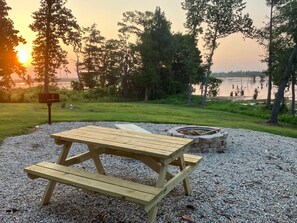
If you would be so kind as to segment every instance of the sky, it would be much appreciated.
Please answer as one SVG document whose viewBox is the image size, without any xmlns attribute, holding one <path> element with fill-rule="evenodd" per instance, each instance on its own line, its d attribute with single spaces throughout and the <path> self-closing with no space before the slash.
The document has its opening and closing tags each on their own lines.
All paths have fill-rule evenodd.
<svg viewBox="0 0 297 223">
<path fill-rule="evenodd" d="M 154 11 L 158 5 L 165 13 L 166 18 L 172 22 L 172 32 L 186 32 L 184 25 L 186 19 L 185 12 L 181 7 L 182 0 L 68 0 L 66 7 L 72 10 L 73 15 L 77 18 L 79 25 L 83 27 L 87 27 L 95 23 L 103 36 L 108 39 L 113 38 L 117 38 L 117 32 L 118 28 L 117 23 L 122 20 L 122 14 L 127 11 Z M 213 72 L 224 72 L 241 70 L 246 71 L 254 70 L 259 71 L 266 69 L 266 65 L 260 62 L 261 59 L 265 52 L 263 48 L 254 40 L 248 39 L 243 39 L 240 34 L 234 34 L 221 40 L 218 48 L 215 52 L 212 69 Z M 19 30 L 21 35 L 26 39 L 27 43 L 25 46 L 19 46 L 23 51 L 29 53 L 31 52 L 32 42 L 35 38 L 35 33 L 31 31 L 28 27 L 33 21 L 32 17 L 32 13 L 38 10 L 40 6 L 40 0 L 6 0 L 7 5 L 13 9 L 9 11 L 9 17 L 13 20 L 15 29 Z M 254 22 L 255 26 L 259 27 L 263 26 L 264 22 L 268 20 L 269 9 L 266 5 L 266 0 L 246 0 L 246 6 L 245 13 L 249 13 Z M 28 67 L 30 72 L 30 59 L 23 64 Z M 199 49 L 203 52 L 201 44 L 199 44 Z M 74 67 L 74 62 L 71 62 L 70 67 Z M 71 57 L 74 56 L 70 54 L 70 61 L 72 61 Z"/>
</svg>

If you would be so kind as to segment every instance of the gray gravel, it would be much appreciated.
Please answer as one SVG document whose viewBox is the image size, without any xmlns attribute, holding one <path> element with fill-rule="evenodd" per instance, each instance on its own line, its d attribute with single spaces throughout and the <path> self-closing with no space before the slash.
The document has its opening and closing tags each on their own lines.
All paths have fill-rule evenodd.
<svg viewBox="0 0 297 223">
<path fill-rule="evenodd" d="M 184 196 L 182 185 L 178 186 L 161 201 L 157 218 L 157 222 L 161 223 L 189 222 L 226 222 L 230 223 L 243 222 L 266 222 L 289 223 L 297 222 L 297 139 L 279 136 L 271 134 L 239 129 L 225 129 L 229 134 L 227 145 L 227 150 L 223 153 L 212 153 L 199 154 L 205 158 L 197 170 L 189 176 L 193 191 L 192 196 Z M 7 138 L 0 147 L 0 170 L 1 174 L 0 189 L 0 222 L 87 222 L 103 222 L 116 223 L 137 222 L 141 223 L 146 221 L 147 215 L 138 205 L 101 195 L 95 195 L 87 194 L 75 188 L 58 184 L 55 190 L 50 204 L 46 206 L 41 206 L 40 201 L 46 185 L 46 181 L 41 179 L 30 180 L 23 171 L 24 167 L 43 161 L 56 161 L 62 147 L 56 145 L 49 135 L 52 133 L 87 125 L 97 125 L 115 128 L 114 123 L 100 122 L 89 123 L 75 122 L 71 123 L 55 123 L 51 125 L 42 125 L 35 129 L 31 134 Z M 102 159 L 108 174 L 152 185 L 155 184 L 156 174 L 136 160 L 105 155 Z M 155 133 L 166 134 L 167 130 L 177 125 L 136 123 L 141 127 Z M 84 146 L 75 143 L 73 152 L 85 150 Z M 85 162 L 80 167 L 93 170 L 92 162 Z M 184 220 L 188 216 L 188 221 Z"/>
</svg>

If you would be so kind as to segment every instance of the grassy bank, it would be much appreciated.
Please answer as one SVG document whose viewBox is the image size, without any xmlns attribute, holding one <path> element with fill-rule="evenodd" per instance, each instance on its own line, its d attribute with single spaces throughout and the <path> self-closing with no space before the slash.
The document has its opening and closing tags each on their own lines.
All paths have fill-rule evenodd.
<svg viewBox="0 0 297 223">
<path fill-rule="evenodd" d="M 266 117 L 258 117 L 251 115 L 228 112 L 215 109 L 214 105 L 207 107 L 191 107 L 184 105 L 169 104 L 149 103 L 87 103 L 74 102 L 74 109 L 69 109 L 69 103 L 63 109 L 59 103 L 52 105 L 52 122 L 73 121 L 115 121 L 138 122 L 165 123 L 172 123 L 202 125 L 215 126 L 234 128 L 240 128 L 266 132 L 297 138 L 297 125 L 281 123 L 281 126 L 272 126 L 265 124 Z M 37 125 L 43 124 L 47 123 L 47 107 L 45 104 L 31 103 L 2 103 L 0 106 L 0 143 L 5 137 L 28 133 L 32 129 Z"/>
</svg>

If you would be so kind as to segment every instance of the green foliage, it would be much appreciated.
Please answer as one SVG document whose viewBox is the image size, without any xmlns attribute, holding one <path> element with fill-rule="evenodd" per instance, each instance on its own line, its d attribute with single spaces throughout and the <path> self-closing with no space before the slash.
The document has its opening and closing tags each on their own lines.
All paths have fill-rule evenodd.
<svg viewBox="0 0 297 223">
<path fill-rule="evenodd" d="M 251 104 L 244 102 L 221 101 L 219 101 L 221 100 L 211 100 L 213 101 L 209 102 L 207 108 L 212 109 L 218 110 L 235 113 L 251 116 L 258 117 L 266 119 L 269 117 L 270 112 L 271 111 L 266 109 L 264 104 Z"/>
<path fill-rule="evenodd" d="M 206 71 L 204 86 L 205 84 L 204 97 L 205 102 L 208 93 L 209 77 L 211 73 L 211 67 L 213 63 L 213 58 L 215 51 L 219 45 L 217 41 L 221 38 L 224 38 L 234 33 L 242 32 L 246 37 L 251 37 L 253 32 L 252 21 L 248 14 L 242 14 L 246 3 L 242 0 L 186 0 L 183 4 L 183 9 L 187 11 L 186 14 L 187 19 L 186 26 L 189 30 L 189 32 L 197 36 L 199 31 L 204 33 L 203 39 L 205 43 L 207 66 L 207 73 Z"/>
<path fill-rule="evenodd" d="M 262 118 L 266 120 L 270 117 L 271 111 L 265 107 L 265 104 L 249 103 L 251 104 L 244 102 L 233 102 L 229 101 L 213 100 L 208 104 L 207 108 L 210 109 L 219 110 L 234 113 L 246 115 L 256 117 Z M 295 125 L 297 124 L 297 117 L 295 117 L 288 113 L 288 108 L 287 108 L 285 103 L 284 102 L 283 107 L 280 111 L 279 120 L 280 122 Z"/>
<path fill-rule="evenodd" d="M 38 97 L 38 93 L 40 93 L 41 89 L 41 87 L 33 87 L 29 88 L 15 88 L 8 91 L 6 91 L 0 92 L 0 103 L 6 102 L 11 103 L 22 103 L 33 102 L 37 102 Z"/>
<path fill-rule="evenodd" d="M 105 38 L 101 35 L 99 30 L 97 29 L 96 24 L 94 24 L 89 27 L 83 28 L 84 35 L 82 39 L 83 41 L 83 52 L 82 50 L 83 56 L 83 62 L 79 64 L 80 66 L 80 73 L 82 77 L 81 78 L 83 82 L 84 86 L 88 87 L 89 88 L 93 88 L 97 85 L 99 85 L 100 84 L 95 81 L 100 79 L 102 74 L 101 74 L 100 70 L 102 66 L 102 56 L 104 40 Z"/>
<path fill-rule="evenodd" d="M 25 70 L 24 66 L 19 62 L 17 55 L 16 47 L 21 43 L 25 43 L 25 40 L 21 37 L 17 35 L 19 31 L 14 29 L 14 25 L 12 20 L 8 18 L 8 11 L 12 9 L 6 5 L 6 0 L 0 0 L 0 94 L 3 91 L 8 90 L 12 88 L 14 84 L 14 82 L 12 78 L 12 74 L 16 73 L 20 78 L 26 79 Z M 0 100 L 5 100 L 6 97 L 0 96 Z"/>
<path fill-rule="evenodd" d="M 164 104 L 177 105 L 187 105 L 188 101 L 188 95 L 185 93 L 179 93 L 181 94 L 171 95 L 165 98 L 161 99 L 154 100 L 150 103 Z M 193 95 L 192 96 L 192 105 L 199 104 L 199 103 L 201 100 L 201 96 Z"/>
<path fill-rule="evenodd" d="M 278 8 L 277 14 L 274 19 L 275 23 L 274 28 L 274 37 L 272 46 L 274 46 L 273 51 L 274 55 L 273 59 L 272 64 L 273 71 L 280 71 L 278 77 L 279 77 L 278 86 L 279 86 L 277 94 L 275 99 L 270 118 L 268 122 L 274 124 L 278 124 L 278 116 L 281 109 L 281 104 L 284 99 L 284 92 L 290 80 L 296 76 L 292 74 L 295 70 L 297 59 L 297 24 L 296 26 L 297 16 L 296 12 L 297 8 L 297 0 L 291 1 L 284 1 Z M 276 43 L 280 43 L 279 45 Z"/>
<path fill-rule="evenodd" d="M 139 53 L 135 51 L 135 45 L 128 43 L 127 37 L 123 34 L 121 35 L 119 40 L 114 39 L 106 40 L 100 33 L 95 24 L 90 27 L 84 28 L 83 45 L 82 43 L 83 62 L 79 63 L 80 74 L 79 77 L 84 88 L 90 88 L 88 89 L 99 88 L 95 92 L 96 98 L 100 95 L 105 95 L 105 93 L 98 93 L 98 91 L 106 91 L 103 89 L 117 89 L 111 94 L 115 95 L 117 93 L 121 95 L 127 99 L 129 97 L 135 97 L 137 94 L 137 85 L 139 85 L 140 81 L 139 75 L 141 67 L 141 59 Z M 73 85 L 73 89 L 79 89 L 80 85 L 78 84 Z M 88 94 L 87 97 L 91 98 L 92 96 Z"/>
<path fill-rule="evenodd" d="M 41 6 L 39 10 L 33 13 L 33 22 L 29 27 L 35 32 L 37 32 L 36 38 L 33 42 L 33 50 L 32 54 L 34 70 L 37 82 L 44 82 L 44 91 L 48 93 L 49 89 L 50 83 L 56 83 L 57 81 L 56 73 L 58 68 L 63 68 L 66 73 L 69 72 L 66 65 L 68 64 L 67 57 L 67 51 L 62 49 L 60 41 L 67 45 L 71 44 L 76 46 L 80 35 L 78 31 L 80 28 L 70 10 L 65 7 L 67 0 L 41 0 L 40 4 Z"/>
<path fill-rule="evenodd" d="M 103 98 L 107 98 L 106 97 L 115 99 L 117 97 L 118 93 L 116 88 L 114 87 L 116 86 L 109 86 L 111 87 L 107 87 L 103 88 L 99 87 L 92 89 L 91 89 L 86 92 L 85 97 L 86 99 L 91 100 L 102 101 Z"/>
<path fill-rule="evenodd" d="M 150 12 L 141 12 L 137 11 L 124 13 L 124 18 L 121 24 L 120 32 L 127 41 L 129 35 L 134 34 L 138 37 L 137 45 L 132 49 L 139 52 L 141 61 L 138 60 L 138 71 L 135 76 L 131 78 L 133 81 L 133 88 L 131 89 L 135 96 L 144 98 L 146 100 L 150 100 L 167 97 L 169 95 L 188 91 L 190 85 L 198 82 L 198 77 L 203 71 L 201 64 L 202 62 L 200 52 L 197 48 L 197 43 L 192 35 L 172 34 L 171 29 L 171 23 L 166 19 L 165 14 L 158 6 L 154 13 Z M 127 80 L 125 74 L 122 79 Z M 124 84 L 120 86 L 126 86 Z"/>
<path fill-rule="evenodd" d="M 296 115 L 295 117 L 290 114 L 281 114 L 279 118 L 279 121 L 285 123 L 289 123 L 295 125 L 297 125 L 297 119 Z"/>
<path fill-rule="evenodd" d="M 188 103 L 191 104 L 192 102 L 192 85 L 202 83 L 205 69 L 202 65 L 202 60 L 200 52 L 197 46 L 197 42 L 194 37 L 195 36 L 189 35 L 183 35 L 179 33 L 172 36 L 174 37 L 175 53 L 173 59 L 172 68 L 174 75 L 174 86 L 173 84 L 174 89 L 173 94 L 181 93 L 186 92 L 188 93 Z"/>
<path fill-rule="evenodd" d="M 10 102 L 10 91 L 8 90 L 4 90 L 0 89 L 0 103 L 6 102 Z"/>
<path fill-rule="evenodd" d="M 60 95 L 60 101 L 68 102 L 79 101 L 85 101 L 85 96 L 84 98 L 85 93 L 83 91 L 75 90 L 61 89 L 57 91 Z"/>
<path fill-rule="evenodd" d="M 163 97 L 166 95 L 166 89 L 163 87 L 167 87 L 170 82 L 170 64 L 173 53 L 172 41 L 171 26 L 170 22 L 166 20 L 165 13 L 160 11 L 162 10 L 158 6 L 153 15 L 152 19 L 148 21 L 146 26 L 144 28 L 144 32 L 140 34 L 140 40 L 136 48 L 140 53 L 142 60 L 141 85 L 146 89 L 145 94 L 145 99 L 153 99 Z"/>
<path fill-rule="evenodd" d="M 292 0 L 290 1 L 285 1 L 285 4 L 283 4 L 279 6 L 279 10 L 280 14 L 278 15 L 277 19 L 280 24 L 279 28 L 278 26 L 280 32 L 284 32 L 291 38 L 292 42 L 296 44 L 297 42 L 297 13 L 296 15 L 297 7 L 297 2 L 296 0 Z"/>
<path fill-rule="evenodd" d="M 209 84 L 208 95 L 211 97 L 216 97 L 218 95 L 219 91 L 219 87 L 222 83 L 222 80 L 218 79 L 214 77 L 209 77 Z"/>
<path fill-rule="evenodd" d="M 71 81 L 71 88 L 74 90 L 80 91 L 79 90 L 83 89 L 83 85 L 78 81 Z"/>
</svg>

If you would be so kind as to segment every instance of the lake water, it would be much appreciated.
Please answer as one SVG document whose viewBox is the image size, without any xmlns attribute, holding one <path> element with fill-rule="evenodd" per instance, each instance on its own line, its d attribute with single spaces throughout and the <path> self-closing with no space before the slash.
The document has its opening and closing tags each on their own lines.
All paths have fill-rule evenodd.
<svg viewBox="0 0 297 223">
<path fill-rule="evenodd" d="M 71 87 L 71 80 L 67 81 L 59 81 L 58 84 L 59 87 L 62 88 L 70 89 Z M 15 88 L 28 88 L 29 86 L 25 83 L 21 82 L 17 82 L 15 86 Z M 38 83 L 35 83 L 31 84 L 31 87 L 37 86 L 41 84 Z"/>
<path fill-rule="evenodd" d="M 267 78 L 262 79 L 259 77 L 254 78 L 248 77 L 218 77 L 223 81 L 219 89 L 218 97 L 223 98 L 233 98 L 234 100 L 238 99 L 242 100 L 248 100 L 253 99 L 254 94 L 256 88 L 258 92 L 258 99 L 262 100 L 267 98 L 267 93 L 268 89 Z M 59 86 L 64 88 L 71 89 L 71 80 L 67 81 L 62 81 L 58 83 Z M 194 93 L 196 95 L 201 95 L 201 92 L 199 86 L 193 87 L 196 89 Z M 285 95 L 290 101 L 292 97 L 290 91 L 286 91 Z M 15 87 L 29 87 L 22 83 L 17 83 Z M 274 87 L 272 91 L 272 99 L 274 99 L 274 96 L 278 89 Z M 297 96 L 297 88 L 295 92 Z M 244 93 L 242 96 L 242 92 Z"/>
<path fill-rule="evenodd" d="M 219 88 L 219 90 L 218 97 L 227 98 L 239 99 L 248 100 L 253 99 L 253 96 L 255 92 L 256 88 L 258 92 L 258 96 L 257 99 L 265 99 L 267 98 L 268 86 L 268 78 L 261 79 L 260 77 L 253 78 L 249 77 L 220 77 L 217 79 L 221 79 L 223 81 Z M 291 87 L 289 92 L 287 88 L 286 91 L 285 96 L 290 100 L 292 99 L 291 92 Z M 273 86 L 272 93 L 272 98 L 273 100 L 276 92 L 277 94 L 277 88 Z M 197 95 L 201 95 L 201 93 L 200 88 L 196 86 L 196 89 L 195 94 Z M 297 96 L 297 89 L 295 89 L 295 93 Z"/>
</svg>

